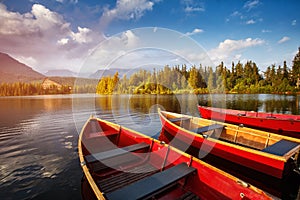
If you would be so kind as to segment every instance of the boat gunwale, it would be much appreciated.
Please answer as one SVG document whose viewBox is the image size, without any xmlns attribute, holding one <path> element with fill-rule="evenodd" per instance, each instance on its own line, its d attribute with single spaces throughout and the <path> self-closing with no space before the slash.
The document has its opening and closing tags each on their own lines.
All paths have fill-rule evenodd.
<svg viewBox="0 0 300 200">
<path fill-rule="evenodd" d="M 233 116 L 240 114 L 243 112 L 247 115 L 243 116 L 245 115 L 240 115 L 237 117 L 244 118 L 250 118 L 267 120 L 286 121 L 296 122 L 300 122 L 300 119 L 295 119 L 292 117 L 297 117 L 298 115 L 289 114 L 273 113 L 264 112 L 250 111 L 242 111 L 241 110 L 239 114 L 239 110 L 223 108 L 210 107 L 206 106 L 198 105 L 198 107 L 203 107 L 203 108 L 208 110 L 212 112 L 217 112 L 221 114 Z M 280 118 L 272 118 L 257 116 L 248 116 L 247 113 L 267 114 L 278 116 L 290 116 L 293 118 L 286 118 L 288 119 Z M 237 113 L 236 115 L 232 113 L 228 112 L 230 113 L 225 112 L 228 110 L 229 111 L 236 112 L 238 112 Z"/>
<path fill-rule="evenodd" d="M 90 173 L 89 169 L 86 164 L 82 150 L 82 140 L 83 134 L 85 130 L 87 125 L 90 121 L 91 119 L 95 119 L 95 118 L 91 116 L 85 123 L 79 135 L 78 144 L 78 151 L 80 163 L 82 169 L 87 180 L 95 195 L 97 199 L 102 200 L 106 200 L 106 199 L 103 195 L 103 193 L 102 193 L 92 177 L 91 173 Z"/>
<path fill-rule="evenodd" d="M 228 142 L 213 138 L 210 137 L 206 138 L 202 135 L 181 127 L 176 124 L 171 122 L 163 113 L 166 113 L 174 116 L 174 114 L 178 116 L 185 117 L 189 117 L 192 121 L 194 118 L 202 120 L 202 118 L 195 117 L 177 113 L 174 113 L 166 111 L 162 111 L 159 109 L 158 113 L 169 123 L 184 132 L 187 132 L 195 137 L 201 137 L 206 140 L 224 145 L 225 146 L 229 146 L 233 148 L 245 151 L 250 153 L 259 155 L 267 158 L 271 158 L 277 160 L 285 162 L 287 162 L 289 158 L 293 155 L 295 155 L 291 152 L 295 152 L 296 149 L 300 150 L 300 144 L 300 140 L 296 141 L 299 145 L 294 148 L 288 152 L 283 156 L 280 156 L 266 152 L 263 152 L 259 150 L 254 149 L 250 147 L 245 147 L 241 146 L 238 144 L 233 144 Z M 214 121 L 215 123 L 224 125 L 224 128 L 227 129 L 226 125 L 227 123 L 218 122 Z M 275 135 L 281 137 L 280 135 L 275 134 L 271 133 L 271 135 Z M 262 132 L 267 133 L 269 132 L 259 131 L 257 132 Z M 212 121 L 214 120 L 211 120 L 203 119 L 208 121 Z M 233 125 L 231 126 L 235 126 L 239 127 L 237 125 Z M 283 137 L 290 138 L 286 136 L 285 136 Z M 241 131 L 239 130 L 237 129 L 237 131 Z M 289 140 L 292 141 L 294 140 Z"/>
</svg>

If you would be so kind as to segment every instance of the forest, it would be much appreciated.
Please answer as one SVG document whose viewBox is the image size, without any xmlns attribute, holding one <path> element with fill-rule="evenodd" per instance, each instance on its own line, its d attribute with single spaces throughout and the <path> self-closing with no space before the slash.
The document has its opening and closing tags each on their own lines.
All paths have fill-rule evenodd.
<svg viewBox="0 0 300 200">
<path fill-rule="evenodd" d="M 293 59 L 292 66 L 288 67 L 285 60 L 281 65 L 270 65 L 264 72 L 261 72 L 255 62 L 251 61 L 244 63 L 232 63 L 230 67 L 225 66 L 222 61 L 216 68 L 199 65 L 187 66 L 186 64 L 171 66 L 167 65 L 160 69 L 153 68 L 152 71 L 142 69 L 127 77 L 125 73 L 120 79 L 118 71 L 112 76 L 104 76 L 97 82 L 94 80 L 88 81 L 73 77 L 67 82 L 70 84 L 64 84 L 59 88 L 53 87 L 50 89 L 43 88 L 42 83 L 23 83 L 19 82 L 10 84 L 8 83 L 0 83 L 0 96 L 42 95 L 49 94 L 91 93 L 104 94 L 169 94 L 176 93 L 180 94 L 189 93 L 199 94 L 214 93 L 265 93 L 288 94 L 300 93 L 300 46 L 298 52 Z M 79 79 L 78 84 L 74 84 L 76 79 Z M 60 81 L 67 78 L 59 77 Z"/>
<path fill-rule="evenodd" d="M 294 58 L 292 68 L 288 67 L 286 61 L 284 61 L 282 66 L 274 64 L 268 67 L 265 72 L 260 72 L 258 67 L 254 61 L 248 61 L 244 64 L 240 63 L 232 63 L 231 68 L 225 67 L 222 61 L 214 70 L 212 67 L 194 66 L 187 67 L 186 64 L 173 66 L 171 67 L 167 65 L 162 69 L 158 70 L 154 68 L 152 72 L 142 69 L 128 77 L 125 75 L 120 79 L 117 71 L 114 76 L 101 77 L 97 86 L 96 93 L 101 94 L 111 94 L 115 93 L 120 94 L 126 93 L 133 94 L 160 94 L 183 93 L 193 93 L 197 94 L 208 93 L 272 93 L 281 94 L 298 93 L 300 90 L 300 46 L 299 50 Z"/>
</svg>

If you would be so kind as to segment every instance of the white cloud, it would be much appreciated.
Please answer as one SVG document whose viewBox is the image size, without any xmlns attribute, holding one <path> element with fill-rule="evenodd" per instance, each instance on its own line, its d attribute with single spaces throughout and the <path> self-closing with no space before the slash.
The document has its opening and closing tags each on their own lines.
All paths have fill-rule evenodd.
<svg viewBox="0 0 300 200">
<path fill-rule="evenodd" d="M 189 32 L 185 33 L 186 36 L 190 36 L 204 32 L 202 29 L 196 28 L 191 32 Z"/>
<path fill-rule="evenodd" d="M 101 26 L 105 26 L 113 20 L 116 19 L 127 20 L 134 19 L 138 19 L 142 17 L 147 10 L 152 10 L 154 4 L 152 1 L 144 0 L 117 0 L 115 8 L 112 9 L 106 8 L 100 20 Z"/>
<path fill-rule="evenodd" d="M 38 63 L 36 59 L 30 56 L 29 57 L 19 56 L 18 57 L 14 57 L 14 58 L 22 63 L 27 63 L 28 66 L 34 66 Z"/>
<path fill-rule="evenodd" d="M 69 2 L 73 4 L 77 4 L 78 2 L 78 0 L 69 0 Z M 60 3 L 65 3 L 66 0 L 55 0 Z"/>
<path fill-rule="evenodd" d="M 61 15 L 48 9 L 44 6 L 39 4 L 34 4 L 30 12 L 24 13 L 20 13 L 7 10 L 6 6 L 0 3 L 0 51 L 7 53 L 15 57 L 20 57 L 27 64 L 35 69 L 39 68 L 42 71 L 55 67 L 67 67 L 71 68 L 75 65 L 79 66 L 78 60 L 88 53 L 89 49 L 93 48 L 103 37 L 100 33 L 94 32 L 87 28 L 78 27 L 76 31 L 72 31 L 70 23 L 66 22 Z"/>
<path fill-rule="evenodd" d="M 75 41 L 81 44 L 83 43 L 87 43 L 92 41 L 92 37 L 89 36 L 92 31 L 90 29 L 86 28 L 84 28 L 78 27 L 78 32 L 76 33 L 72 32 L 71 35 L 74 41 Z"/>
<path fill-rule="evenodd" d="M 291 24 L 292 26 L 296 26 L 297 22 L 297 20 L 293 20 Z"/>
<path fill-rule="evenodd" d="M 63 38 L 59 40 L 56 42 L 60 45 L 64 45 L 68 44 L 69 40 L 69 38 Z"/>
<path fill-rule="evenodd" d="M 271 33 L 273 31 L 265 29 L 264 29 L 263 28 L 262 33 Z"/>
<path fill-rule="evenodd" d="M 245 23 L 248 25 L 257 23 L 252 19 L 250 20 L 249 20 Z"/>
<path fill-rule="evenodd" d="M 100 67 L 119 68 L 134 68 L 142 66 L 148 66 L 152 69 L 151 65 L 155 62 L 155 66 L 159 65 L 163 67 L 167 64 L 171 65 L 189 63 L 198 64 L 202 63 L 203 64 L 211 63 L 207 55 L 205 50 L 189 37 L 182 37 L 183 34 L 172 30 L 167 29 L 148 27 L 150 28 L 144 28 L 129 30 L 120 34 L 109 37 L 97 47 L 91 56 L 88 57 L 82 69 L 82 74 L 84 70 L 95 71 Z"/>
<path fill-rule="evenodd" d="M 198 7 L 186 6 L 184 10 L 186 12 L 201 12 L 205 11 L 205 9 L 201 7 Z"/>
<path fill-rule="evenodd" d="M 182 4 L 184 5 L 184 11 L 187 13 L 200 12 L 204 12 L 205 10 L 203 3 L 198 1 L 192 0 L 182 0 L 181 3 Z"/>
<path fill-rule="evenodd" d="M 278 43 L 281 44 L 286 42 L 290 40 L 290 38 L 286 36 L 285 36 L 279 40 Z"/>
<path fill-rule="evenodd" d="M 43 6 L 38 4 L 34 4 L 30 13 L 21 14 L 16 12 L 11 12 L 6 9 L 5 5 L 0 4 L 0 18 L 1 22 L 0 29 L 0 35 L 26 35 L 39 34 L 39 35 L 48 33 L 50 32 L 46 31 L 52 28 L 57 28 L 61 32 L 67 31 L 69 24 L 64 22 L 61 16 L 56 13 L 52 12 L 48 9 Z"/>
<path fill-rule="evenodd" d="M 94 71 L 95 71 L 100 67 L 108 67 L 114 60 L 118 60 L 119 58 L 124 56 L 127 52 L 132 50 L 138 48 L 140 41 L 139 37 L 136 35 L 130 30 L 129 30 L 120 34 L 112 36 L 108 38 L 100 44 L 85 62 L 86 68 L 81 70 Z M 118 68 L 125 67 L 123 66 L 114 66 L 112 67 Z M 124 63 L 122 64 L 126 66 L 129 63 Z"/>
<path fill-rule="evenodd" d="M 259 4 L 260 6 L 260 4 L 259 0 L 249 0 L 251 1 L 247 1 L 244 5 L 243 8 L 247 9 L 248 11 L 258 6 Z"/>
<path fill-rule="evenodd" d="M 229 63 L 233 60 L 237 58 L 241 58 L 242 54 L 238 53 L 241 50 L 260 45 L 264 44 L 265 42 L 264 40 L 257 38 L 255 39 L 249 38 L 241 40 L 235 40 L 227 39 L 220 43 L 217 48 L 211 49 L 208 53 L 213 62 L 218 63 L 222 62 L 220 61 L 229 62 Z"/>
<path fill-rule="evenodd" d="M 237 16 L 241 16 L 241 13 L 237 11 L 235 11 L 229 16 L 236 17 Z"/>
</svg>

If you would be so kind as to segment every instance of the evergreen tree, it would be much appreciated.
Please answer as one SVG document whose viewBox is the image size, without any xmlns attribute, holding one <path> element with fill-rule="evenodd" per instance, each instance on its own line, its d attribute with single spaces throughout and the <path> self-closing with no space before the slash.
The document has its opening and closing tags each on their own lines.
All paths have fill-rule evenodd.
<svg viewBox="0 0 300 200">
<path fill-rule="evenodd" d="M 295 56 L 293 61 L 292 72 L 292 80 L 293 84 L 297 86 L 298 89 L 300 86 L 300 46 L 298 49 L 298 52 Z"/>
<path fill-rule="evenodd" d="M 214 88 L 214 75 L 213 71 L 211 67 L 209 67 L 209 73 L 207 87 L 210 93 L 211 91 L 212 93 L 212 91 Z"/>
<path fill-rule="evenodd" d="M 188 81 L 190 87 L 194 89 L 198 88 L 199 86 L 199 75 L 197 70 L 195 66 L 193 66 L 190 71 Z"/>
</svg>

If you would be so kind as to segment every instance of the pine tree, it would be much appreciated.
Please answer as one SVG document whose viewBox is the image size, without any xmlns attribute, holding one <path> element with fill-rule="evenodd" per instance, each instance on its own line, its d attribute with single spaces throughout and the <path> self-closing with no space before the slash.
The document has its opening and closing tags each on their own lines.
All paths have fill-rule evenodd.
<svg viewBox="0 0 300 200">
<path fill-rule="evenodd" d="M 298 89 L 300 85 L 300 47 L 298 48 L 298 52 L 295 56 L 293 62 L 292 71 L 292 75 L 293 85 L 294 83 L 297 87 Z"/>
</svg>

